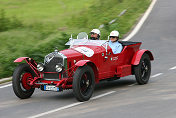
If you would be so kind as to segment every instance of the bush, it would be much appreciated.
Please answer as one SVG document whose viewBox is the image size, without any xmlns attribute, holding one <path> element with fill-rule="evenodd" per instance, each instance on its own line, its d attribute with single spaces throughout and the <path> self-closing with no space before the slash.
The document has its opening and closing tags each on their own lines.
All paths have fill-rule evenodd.
<svg viewBox="0 0 176 118">
<path fill-rule="evenodd" d="M 0 15 L 0 32 L 6 31 L 12 29 L 23 27 L 23 25 L 22 21 L 21 21 L 16 17 L 14 16 L 11 18 L 6 17 L 5 11 L 2 9 L 1 8 Z"/>
<path fill-rule="evenodd" d="M 69 35 L 65 33 L 54 33 L 44 37 L 47 37 L 44 39 L 40 39 L 43 37 L 42 34 L 30 31 L 22 31 L 18 30 L 20 31 L 10 31 L 10 34 L 9 31 L 1 33 L 0 38 L 1 41 L 2 39 L 2 43 L 7 47 L 5 49 L 1 50 L 0 55 L 0 78 L 11 76 L 15 68 L 19 63 L 15 63 L 13 62 L 16 58 L 21 57 L 30 57 L 37 61 L 38 62 L 43 62 L 45 54 L 46 55 L 54 51 L 57 46 L 58 51 L 59 50 L 62 50 L 68 48 L 65 44 L 68 40 L 69 39 Z M 0 46 L 4 46 L 2 45 L 0 44 Z M 26 40 L 25 38 L 26 36 Z M 14 45 L 15 43 L 15 47 Z M 25 48 L 24 46 L 25 44 Z"/>
<path fill-rule="evenodd" d="M 38 62 L 43 62 L 43 60 L 45 56 L 46 55 L 52 52 L 57 48 L 58 50 L 62 50 L 67 48 L 69 47 L 65 46 L 65 44 L 68 40 L 69 39 L 69 35 L 65 33 L 56 33 L 51 35 L 46 39 L 45 40 L 45 41 L 39 44 L 33 48 L 31 48 L 25 51 L 25 55 L 27 55 L 32 58 Z"/>
<path fill-rule="evenodd" d="M 8 23 L 10 22 L 8 18 L 5 17 L 5 13 L 4 10 L 1 10 L 0 13 L 0 32 L 8 30 Z"/>
</svg>

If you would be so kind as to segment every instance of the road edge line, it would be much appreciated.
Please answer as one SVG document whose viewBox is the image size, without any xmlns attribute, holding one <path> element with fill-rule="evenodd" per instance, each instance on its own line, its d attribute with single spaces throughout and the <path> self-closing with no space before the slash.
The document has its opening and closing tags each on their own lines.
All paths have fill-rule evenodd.
<svg viewBox="0 0 176 118">
<path fill-rule="evenodd" d="M 152 2 L 147 10 L 144 14 L 143 16 L 136 26 L 128 36 L 124 39 L 123 40 L 123 41 L 127 41 L 131 39 L 135 34 L 136 36 L 136 34 L 142 26 L 144 22 L 145 22 L 152 10 L 154 6 L 157 1 L 158 0 L 152 0 Z"/>
<path fill-rule="evenodd" d="M 7 84 L 7 85 L 0 86 L 0 90 L 1 88 L 5 88 L 11 86 L 12 86 L 12 82 L 11 84 Z"/>
</svg>

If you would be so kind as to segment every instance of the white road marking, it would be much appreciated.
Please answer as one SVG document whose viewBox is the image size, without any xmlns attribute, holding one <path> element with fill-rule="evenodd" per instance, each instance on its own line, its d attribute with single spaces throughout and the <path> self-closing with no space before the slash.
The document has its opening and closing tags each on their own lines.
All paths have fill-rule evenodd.
<svg viewBox="0 0 176 118">
<path fill-rule="evenodd" d="M 106 93 L 105 93 L 94 97 L 90 99 L 93 100 L 106 96 L 115 92 L 117 91 L 111 91 Z"/>
<path fill-rule="evenodd" d="M 11 77 L 7 77 L 9 78 L 4 78 L 0 79 L 0 82 L 9 81 L 13 78 Z"/>
<path fill-rule="evenodd" d="M 29 118 L 36 118 L 49 114 L 60 111 L 66 109 L 76 106 L 77 106 L 86 102 L 78 102 L 76 103 L 75 103 L 68 105 L 55 109 L 45 112 L 41 113 L 40 114 L 28 117 Z M 89 100 L 94 100 L 108 95 L 113 93 L 117 91 L 111 91 L 106 93 L 105 93 L 94 97 Z"/>
<path fill-rule="evenodd" d="M 176 66 L 173 67 L 168 70 L 172 70 L 176 69 Z"/>
<path fill-rule="evenodd" d="M 139 30 L 140 29 L 147 18 L 152 10 L 157 0 L 153 0 L 149 7 L 145 13 L 144 15 L 136 26 L 134 30 L 129 34 L 131 35 L 129 35 L 124 39 L 123 40 L 123 41 L 127 41 L 131 39 Z"/>
<path fill-rule="evenodd" d="M 150 77 L 152 78 L 162 75 L 164 73 L 159 73 L 157 74 L 156 74 Z"/>
<path fill-rule="evenodd" d="M 79 104 L 83 104 L 85 102 L 79 102 L 75 103 L 65 106 L 52 110 L 48 111 L 49 112 L 44 112 L 40 114 L 29 117 L 27 118 L 35 118 L 43 116 L 49 114 L 59 111 L 65 109 L 73 107 L 79 105 Z"/>
<path fill-rule="evenodd" d="M 8 85 L 0 86 L 0 90 L 1 88 L 5 88 L 11 86 L 12 86 L 12 84 L 6 84 Z"/>
</svg>

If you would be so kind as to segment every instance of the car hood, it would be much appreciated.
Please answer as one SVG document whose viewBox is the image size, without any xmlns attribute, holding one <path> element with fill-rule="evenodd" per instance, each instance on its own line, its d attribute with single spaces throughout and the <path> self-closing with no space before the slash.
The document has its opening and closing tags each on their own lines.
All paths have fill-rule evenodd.
<svg viewBox="0 0 176 118">
<path fill-rule="evenodd" d="M 105 48 L 101 46 L 89 46 L 85 45 L 87 46 L 75 46 L 69 49 L 68 49 L 61 51 L 60 52 L 69 58 L 69 57 L 82 56 L 83 55 L 87 57 L 91 57 L 96 54 L 99 53 L 106 51 L 105 50 Z"/>
<path fill-rule="evenodd" d="M 77 51 L 70 48 L 71 49 L 66 49 L 59 52 L 63 54 L 68 58 L 77 57 L 83 57 L 83 54 L 82 54 Z"/>
</svg>

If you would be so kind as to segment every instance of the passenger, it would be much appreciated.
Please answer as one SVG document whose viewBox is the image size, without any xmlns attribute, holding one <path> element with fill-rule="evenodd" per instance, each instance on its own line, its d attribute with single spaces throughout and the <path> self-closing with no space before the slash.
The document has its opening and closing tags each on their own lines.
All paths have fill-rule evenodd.
<svg viewBox="0 0 176 118">
<path fill-rule="evenodd" d="M 112 31 L 109 36 L 110 40 L 109 42 L 109 46 L 110 46 L 113 52 L 113 54 L 116 54 L 121 52 L 122 50 L 122 44 L 118 42 L 119 38 L 119 32 L 117 31 Z"/>
<path fill-rule="evenodd" d="M 98 29 L 93 29 L 90 33 L 91 37 L 90 35 L 90 39 L 95 40 L 100 40 L 100 30 Z"/>
</svg>

